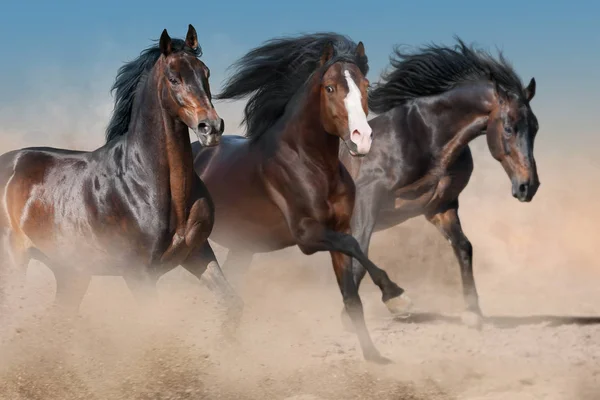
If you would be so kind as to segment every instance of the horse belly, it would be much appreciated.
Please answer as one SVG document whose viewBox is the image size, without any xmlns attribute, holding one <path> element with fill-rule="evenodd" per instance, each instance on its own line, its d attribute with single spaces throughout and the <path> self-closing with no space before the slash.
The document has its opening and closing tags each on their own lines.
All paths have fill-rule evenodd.
<svg viewBox="0 0 600 400">
<path fill-rule="evenodd" d="M 150 249 L 146 236 L 141 233 L 135 224 L 129 223 L 124 219 L 92 218 L 82 197 L 65 196 L 64 202 L 44 196 L 38 196 L 34 187 L 21 213 L 20 228 L 29 241 L 29 247 L 40 253 L 50 263 L 49 267 L 67 269 L 73 272 L 95 275 L 122 275 L 135 264 L 148 264 L 150 260 Z"/>
<path fill-rule="evenodd" d="M 391 228 L 400 224 L 408 220 L 421 214 L 417 212 L 410 213 L 400 210 L 392 208 L 383 208 L 379 213 L 376 222 L 375 227 L 375 231 L 379 231 Z"/>
<path fill-rule="evenodd" d="M 240 248 L 255 253 L 270 252 L 294 245 L 295 241 L 292 237 L 287 223 L 280 210 L 272 203 L 263 200 L 258 204 L 254 203 L 255 207 L 242 207 L 241 203 L 238 207 L 228 207 L 222 204 L 216 206 L 215 225 L 210 238 L 220 245 L 229 249 Z"/>
<path fill-rule="evenodd" d="M 395 194 L 392 195 L 390 200 L 382 209 L 379 214 L 376 225 L 376 230 L 381 230 L 393 227 L 407 220 L 423 214 L 436 212 L 442 205 L 450 202 L 456 198 L 464 186 L 458 188 L 455 184 L 456 179 L 450 175 L 446 175 L 439 179 L 439 182 L 429 190 L 422 193 L 416 198 L 412 199 L 407 199 Z M 402 188 L 398 190 L 402 192 Z"/>
<path fill-rule="evenodd" d="M 402 223 L 409 219 L 422 215 L 430 205 L 436 191 L 434 186 L 434 188 L 423 193 L 419 197 L 412 199 L 407 199 L 392 193 L 388 199 L 384 204 L 378 215 L 375 227 L 376 231 L 384 230 L 393 227 Z"/>
</svg>

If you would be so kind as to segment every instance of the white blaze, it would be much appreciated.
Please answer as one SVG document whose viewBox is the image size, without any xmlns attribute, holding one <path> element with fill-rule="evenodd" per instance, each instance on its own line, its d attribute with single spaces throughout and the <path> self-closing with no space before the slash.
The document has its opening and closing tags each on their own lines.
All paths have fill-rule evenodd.
<svg viewBox="0 0 600 400">
<path fill-rule="evenodd" d="M 362 96 L 360 90 L 355 83 L 348 70 L 344 70 L 344 74 L 346 78 L 348 87 L 348 93 L 344 100 L 348 116 L 348 124 L 351 141 L 357 145 L 357 153 L 363 155 L 368 153 L 370 149 L 372 141 L 372 130 L 367 120 L 367 116 L 364 111 L 362 105 Z"/>
</svg>

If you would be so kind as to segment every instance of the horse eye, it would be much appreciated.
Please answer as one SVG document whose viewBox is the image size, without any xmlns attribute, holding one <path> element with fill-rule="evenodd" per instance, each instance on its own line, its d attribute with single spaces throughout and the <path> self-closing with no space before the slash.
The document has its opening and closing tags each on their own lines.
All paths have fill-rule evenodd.
<svg viewBox="0 0 600 400">
<path fill-rule="evenodd" d="M 168 79 L 171 84 L 175 85 L 179 84 L 179 81 L 177 79 L 170 77 Z"/>
<path fill-rule="evenodd" d="M 327 86 L 326 89 L 327 93 L 333 93 L 334 91 L 334 90 L 333 86 Z"/>
</svg>

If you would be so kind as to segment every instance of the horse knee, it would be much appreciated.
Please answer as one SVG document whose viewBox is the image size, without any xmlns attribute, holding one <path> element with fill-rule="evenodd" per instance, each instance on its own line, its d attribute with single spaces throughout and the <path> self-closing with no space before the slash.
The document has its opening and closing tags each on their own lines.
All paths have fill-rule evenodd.
<svg viewBox="0 0 600 400">
<path fill-rule="evenodd" d="M 299 249 L 306 255 L 311 255 L 315 253 L 320 250 L 325 250 L 324 246 L 320 243 L 321 239 L 318 231 L 315 227 L 311 226 L 306 226 L 300 223 L 297 227 L 292 230 L 292 234 L 294 238 Z"/>
<path fill-rule="evenodd" d="M 461 238 L 461 239 L 457 241 L 456 246 L 459 251 L 466 256 L 470 258 L 472 257 L 473 252 L 473 248 L 471 242 L 466 238 Z"/>
<path fill-rule="evenodd" d="M 343 293 L 343 301 L 345 309 L 349 316 L 351 316 L 356 313 L 362 311 L 363 307 L 362 302 L 357 292 L 354 293 Z"/>
<path fill-rule="evenodd" d="M 298 247 L 303 254 L 306 255 L 311 255 L 319 251 L 318 247 L 313 244 L 299 243 L 298 242 Z"/>
<path fill-rule="evenodd" d="M 357 261 L 356 259 L 352 259 L 351 262 L 351 272 L 355 283 L 357 287 L 359 287 L 362 280 L 366 274 L 366 270 L 364 266 Z"/>
</svg>

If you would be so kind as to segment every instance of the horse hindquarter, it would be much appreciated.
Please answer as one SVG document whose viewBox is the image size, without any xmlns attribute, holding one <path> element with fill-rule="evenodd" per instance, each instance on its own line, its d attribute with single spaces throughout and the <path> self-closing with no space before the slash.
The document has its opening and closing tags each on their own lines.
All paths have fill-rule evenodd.
<svg viewBox="0 0 600 400">
<path fill-rule="evenodd" d="M 21 211 L 25 202 L 21 194 L 26 191 L 26 186 L 15 177 L 16 166 L 21 155 L 21 151 L 14 151 L 0 155 L 0 305 L 4 304 L 10 295 L 10 289 L 21 289 L 24 283 L 25 270 L 28 262 L 27 249 L 27 238 L 20 229 L 19 224 Z"/>
</svg>

